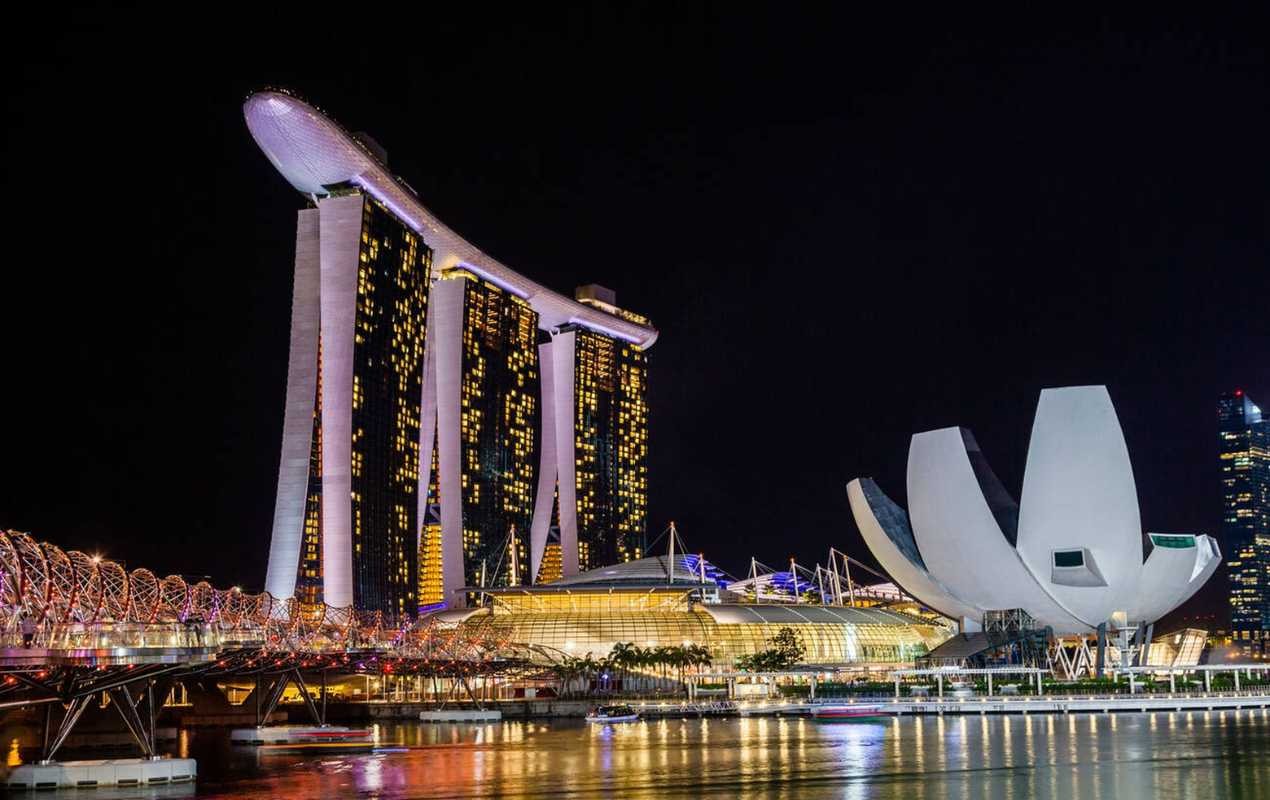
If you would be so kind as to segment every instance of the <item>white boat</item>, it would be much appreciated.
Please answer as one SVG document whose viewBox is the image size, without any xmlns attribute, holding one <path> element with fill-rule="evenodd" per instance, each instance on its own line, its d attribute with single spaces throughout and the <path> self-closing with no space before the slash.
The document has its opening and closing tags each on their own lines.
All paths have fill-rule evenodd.
<svg viewBox="0 0 1270 800">
<path fill-rule="evenodd" d="M 255 745 L 265 750 L 316 749 L 360 750 L 373 748 L 376 743 L 371 729 L 336 726 L 292 726 L 282 725 L 240 729 L 231 732 L 231 743 L 239 745 Z"/>
<path fill-rule="evenodd" d="M 812 716 L 815 720 L 828 722 L 847 721 L 876 721 L 893 716 L 893 712 L 878 705 L 832 704 L 814 706 Z"/>
<path fill-rule="evenodd" d="M 585 718 L 588 723 L 621 723 L 638 721 L 640 717 L 637 711 L 629 705 L 610 705 L 606 706 L 598 706 L 590 711 Z"/>
</svg>

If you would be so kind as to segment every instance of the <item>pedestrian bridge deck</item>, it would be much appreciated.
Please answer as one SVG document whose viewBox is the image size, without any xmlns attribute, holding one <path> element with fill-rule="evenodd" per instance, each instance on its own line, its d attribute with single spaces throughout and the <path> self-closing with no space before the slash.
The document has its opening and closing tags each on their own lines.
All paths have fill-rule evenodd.
<svg viewBox="0 0 1270 800">
<path fill-rule="evenodd" d="M 214 661 L 221 647 L 169 646 L 157 643 L 153 646 L 106 646 L 59 648 L 37 647 L 0 647 L 0 668 L 42 668 L 68 666 L 98 667 L 105 666 L 131 666 L 165 664 L 194 664 Z"/>
</svg>

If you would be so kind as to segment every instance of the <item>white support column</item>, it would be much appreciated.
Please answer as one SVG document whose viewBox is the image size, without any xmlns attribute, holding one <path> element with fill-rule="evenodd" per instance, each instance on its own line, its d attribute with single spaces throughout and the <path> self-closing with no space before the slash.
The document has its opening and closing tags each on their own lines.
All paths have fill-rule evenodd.
<svg viewBox="0 0 1270 800">
<path fill-rule="evenodd" d="M 937 675 L 937 694 L 940 699 L 944 698 L 943 697 L 943 675 Z"/>
<path fill-rule="evenodd" d="M 539 357 L 540 391 L 541 410 L 540 417 L 540 457 L 536 497 L 531 526 L 530 543 L 531 583 L 536 583 L 544 553 L 549 530 L 557 483 L 558 465 L 556 450 L 557 442 L 555 430 L 556 414 L 555 408 L 554 363 L 551 342 L 538 345 Z"/>
<path fill-rule="evenodd" d="M 1175 673 L 1172 669 L 1169 672 L 1170 694 L 1176 693 Z"/>
<path fill-rule="evenodd" d="M 987 675 L 987 694 L 989 697 L 993 696 L 993 676 L 990 671 Z"/>
<path fill-rule="evenodd" d="M 562 557 L 562 574 L 567 577 L 579 573 L 578 527 L 577 520 L 574 389 L 576 334 L 573 330 L 553 335 L 552 348 L 555 417 L 554 424 L 559 494 L 559 516 Z"/>
<path fill-rule="evenodd" d="M 321 400 L 322 448 L 322 530 L 323 592 L 325 602 L 336 609 L 354 604 L 351 479 L 352 475 L 352 411 L 356 308 L 361 229 L 364 198 L 358 194 L 323 199 L 318 203 L 321 250 L 320 259 Z"/>
<path fill-rule="evenodd" d="M 424 522 L 427 518 L 429 499 L 429 487 L 432 480 L 432 457 L 433 447 L 436 442 L 437 422 L 436 362 L 436 334 L 431 303 L 431 287 L 429 287 L 429 308 L 426 319 L 425 344 L 421 385 L 419 451 L 419 475 L 416 504 L 417 511 L 415 545 L 416 553 L 420 552 Z M 454 599 L 443 594 L 442 601 L 449 603 Z M 421 561 L 418 565 L 421 579 L 423 566 Z"/>
<path fill-rule="evenodd" d="M 275 598 L 285 599 L 293 596 L 302 546 L 304 515 L 308 492 L 314 406 L 317 388 L 320 297 L 320 245 L 319 210 L 303 209 L 297 216 L 296 249 L 285 408 L 278 481 L 265 587 Z"/>
<path fill-rule="evenodd" d="M 467 583 L 463 542 L 462 444 L 461 435 L 462 337 L 466 280 L 456 278 L 436 281 L 431 288 L 429 307 L 429 327 L 435 329 L 432 387 L 436 399 L 437 417 L 437 435 L 442 533 L 442 580 L 445 599 L 453 607 L 462 606 L 465 600 L 456 593 Z"/>
<path fill-rule="evenodd" d="M 1206 693 L 1211 691 L 1211 671 L 1207 670 L 1204 670 L 1204 684 Z"/>
</svg>

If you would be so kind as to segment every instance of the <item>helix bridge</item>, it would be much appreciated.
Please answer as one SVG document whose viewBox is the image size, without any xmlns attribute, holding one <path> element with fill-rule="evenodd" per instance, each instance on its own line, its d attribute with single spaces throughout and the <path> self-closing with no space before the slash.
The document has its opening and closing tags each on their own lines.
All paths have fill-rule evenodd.
<svg viewBox="0 0 1270 800">
<path fill-rule="evenodd" d="M 472 692 L 470 682 L 476 678 L 536 672 L 555 655 L 431 618 L 394 618 L 377 611 L 363 611 L 245 592 L 238 588 L 220 589 L 205 581 L 190 582 L 175 574 L 161 578 L 144 566 L 129 570 L 115 561 L 61 548 L 22 532 L 2 531 L 0 535 L 0 709 L 43 705 L 45 713 L 43 757 L 50 760 L 92 700 L 107 695 L 145 756 L 155 756 L 156 698 L 161 703 L 176 682 L 237 678 L 255 680 L 255 714 L 257 725 L 269 719 L 289 684 L 296 688 L 314 722 L 325 724 L 327 673 L 420 677 L 445 680 L 457 698 Z M 304 674 L 320 675 L 321 685 L 316 702 L 305 681 Z M 58 725 L 52 711 L 58 706 L 65 710 Z"/>
</svg>

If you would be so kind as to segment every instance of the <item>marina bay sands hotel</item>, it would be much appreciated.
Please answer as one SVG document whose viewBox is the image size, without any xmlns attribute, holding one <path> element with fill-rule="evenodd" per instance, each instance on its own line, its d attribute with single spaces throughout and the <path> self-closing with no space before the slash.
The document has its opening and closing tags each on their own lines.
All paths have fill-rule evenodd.
<svg viewBox="0 0 1270 800">
<path fill-rule="evenodd" d="M 287 91 L 253 93 L 243 106 L 248 129 L 271 163 L 307 201 L 297 220 L 294 286 L 283 441 L 265 589 L 275 596 L 407 615 L 427 606 L 467 604 L 470 590 L 540 583 L 642 556 L 647 525 L 648 351 L 658 336 L 648 319 L 617 307 L 613 292 L 595 285 L 580 287 L 574 299 L 553 292 L 481 252 L 429 213 L 409 185 L 389 172 L 383 150 L 365 135 L 349 133 L 321 111 Z"/>
</svg>

